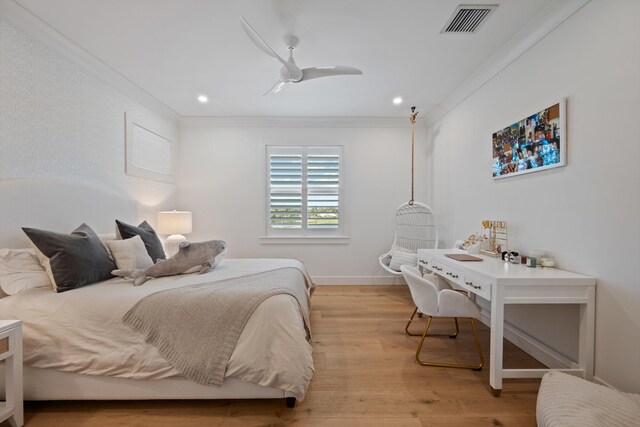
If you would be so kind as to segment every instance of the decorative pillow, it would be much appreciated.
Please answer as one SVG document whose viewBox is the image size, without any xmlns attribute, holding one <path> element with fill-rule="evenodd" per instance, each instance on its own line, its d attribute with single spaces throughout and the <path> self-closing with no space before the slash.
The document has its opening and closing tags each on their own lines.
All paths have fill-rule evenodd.
<svg viewBox="0 0 640 427">
<path fill-rule="evenodd" d="M 111 241 L 115 240 L 119 240 L 122 238 L 119 238 L 115 233 L 111 233 L 109 234 L 99 234 L 98 237 L 100 238 L 101 242 L 109 254 L 109 255 L 113 260 L 110 250 L 108 246 L 108 242 Z"/>
<path fill-rule="evenodd" d="M 131 238 L 123 240 L 112 240 L 107 242 L 109 249 L 118 269 L 144 269 L 153 265 L 154 264 L 147 251 L 145 245 L 140 236 L 137 235 Z"/>
<path fill-rule="evenodd" d="M 138 227 L 127 224 L 116 219 L 116 233 L 123 239 L 128 239 L 137 235 L 140 236 L 145 245 L 147 251 L 154 264 L 160 259 L 165 259 L 166 257 L 162 244 L 155 231 L 145 220 Z"/>
<path fill-rule="evenodd" d="M 0 249 L 0 288 L 5 295 L 14 295 L 26 289 L 41 287 L 48 287 L 52 286 L 51 282 L 44 269 L 39 262 L 33 250 L 27 249 Z"/>
<path fill-rule="evenodd" d="M 417 253 L 408 252 L 407 250 L 395 249 L 391 251 L 391 257 L 389 265 L 389 268 L 395 271 L 400 271 L 400 265 L 408 265 L 417 266 Z"/>
<path fill-rule="evenodd" d="M 56 292 L 62 292 L 111 278 L 111 272 L 116 266 L 98 237 L 88 225 L 83 224 L 70 234 L 60 233 L 30 228 L 22 228 L 33 244 L 42 265 L 47 272 Z"/>
</svg>

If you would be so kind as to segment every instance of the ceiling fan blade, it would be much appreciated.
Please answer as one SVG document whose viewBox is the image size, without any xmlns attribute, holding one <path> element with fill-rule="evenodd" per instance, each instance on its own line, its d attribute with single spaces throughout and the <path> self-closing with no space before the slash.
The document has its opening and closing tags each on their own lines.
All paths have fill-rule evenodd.
<svg viewBox="0 0 640 427">
<path fill-rule="evenodd" d="M 281 62 L 285 62 L 283 58 L 276 54 L 273 50 L 261 37 L 245 19 L 241 15 L 240 17 L 242 26 L 244 30 L 249 37 L 252 41 L 257 47 L 268 55 Z"/>
<path fill-rule="evenodd" d="M 248 22 L 241 16 L 240 17 L 242 26 L 244 30 L 248 36 L 251 40 L 257 47 L 268 55 L 277 60 L 286 68 L 290 75 L 290 76 L 294 76 L 299 73 L 299 69 L 291 64 L 280 56 L 268 45 Z"/>
<path fill-rule="evenodd" d="M 319 67 L 314 67 L 302 69 L 303 76 L 301 80 L 302 81 L 318 78 L 331 76 L 346 75 L 363 75 L 362 71 L 357 68 L 348 66 L 321 66 Z"/>
<path fill-rule="evenodd" d="M 263 97 L 272 93 L 276 93 L 280 92 L 282 88 L 285 84 L 286 83 L 282 81 L 278 81 L 274 86 L 262 95 Z"/>
</svg>

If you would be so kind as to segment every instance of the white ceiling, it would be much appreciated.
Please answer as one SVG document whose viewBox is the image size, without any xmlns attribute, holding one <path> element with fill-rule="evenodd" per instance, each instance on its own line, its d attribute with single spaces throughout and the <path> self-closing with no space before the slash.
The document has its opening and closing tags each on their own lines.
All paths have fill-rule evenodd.
<svg viewBox="0 0 640 427">
<path fill-rule="evenodd" d="M 422 111 L 429 111 L 468 78 L 493 53 L 550 4 L 552 0 L 503 0 L 487 2 L 450 0 L 82 0 L 15 0 L 52 27 L 177 113 L 183 116 L 250 116 L 405 117 L 410 105 L 418 105 Z M 287 52 L 282 37 L 290 32 L 301 39 L 294 57 L 301 68 L 320 65 L 351 65 L 363 70 L 363 76 L 344 76 L 319 79 L 287 86 L 278 95 L 260 96 L 277 81 L 280 65 L 255 47 L 241 30 L 239 15 L 244 16 L 271 46 L 284 57 Z M 444 35 L 439 32 L 460 2 L 464 4 L 501 4 L 475 35 Z M 196 96 L 202 93 L 209 96 L 209 104 L 198 104 Z M 402 96 L 405 102 L 398 107 L 390 102 L 394 96 Z"/>
</svg>

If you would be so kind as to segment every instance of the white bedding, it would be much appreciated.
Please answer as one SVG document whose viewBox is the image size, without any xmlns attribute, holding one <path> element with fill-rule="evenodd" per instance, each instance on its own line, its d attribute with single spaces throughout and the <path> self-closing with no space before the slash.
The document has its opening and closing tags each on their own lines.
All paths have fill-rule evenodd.
<svg viewBox="0 0 640 427">
<path fill-rule="evenodd" d="M 55 293 L 49 288 L 37 288 L 24 291 L 16 295 L 0 299 L 0 319 L 21 319 L 24 323 L 24 365 L 39 368 L 48 368 L 68 372 L 146 380 L 181 377 L 180 372 L 175 369 L 141 336 L 123 322 L 122 317 L 136 302 L 148 295 L 158 291 L 257 273 L 283 267 L 296 267 L 304 270 L 302 264 L 293 260 L 263 259 L 225 259 L 215 270 L 203 275 L 193 274 L 154 279 L 136 288 L 129 281 L 118 278 L 63 293 Z M 297 301 L 290 295 L 278 295 L 265 300 L 254 312 L 245 326 L 227 366 L 225 377 L 233 377 L 256 384 L 285 390 L 301 402 L 313 373 L 312 348 L 308 341 Z"/>
</svg>

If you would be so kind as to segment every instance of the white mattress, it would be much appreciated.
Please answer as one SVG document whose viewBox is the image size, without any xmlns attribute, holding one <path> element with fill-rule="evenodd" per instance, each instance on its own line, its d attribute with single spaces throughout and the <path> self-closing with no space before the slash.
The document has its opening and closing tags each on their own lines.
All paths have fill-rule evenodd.
<svg viewBox="0 0 640 427">
<path fill-rule="evenodd" d="M 193 274 L 154 279 L 136 288 L 129 281 L 119 278 L 63 293 L 55 293 L 49 288 L 38 288 L 0 299 L 0 319 L 21 319 L 24 323 L 24 362 L 26 366 L 92 375 L 99 375 L 144 380 L 174 378 L 182 376 L 141 335 L 135 332 L 122 321 L 122 316 L 140 299 L 157 291 L 246 275 L 288 266 L 304 269 L 301 263 L 293 260 L 261 259 L 224 260 L 215 270 L 203 275 Z M 227 366 L 225 377 L 232 377 L 259 385 L 281 389 L 302 401 L 313 372 L 312 347 L 307 341 L 303 322 L 297 301 L 289 295 L 278 295 L 268 299 L 257 308 L 245 326 Z"/>
</svg>

